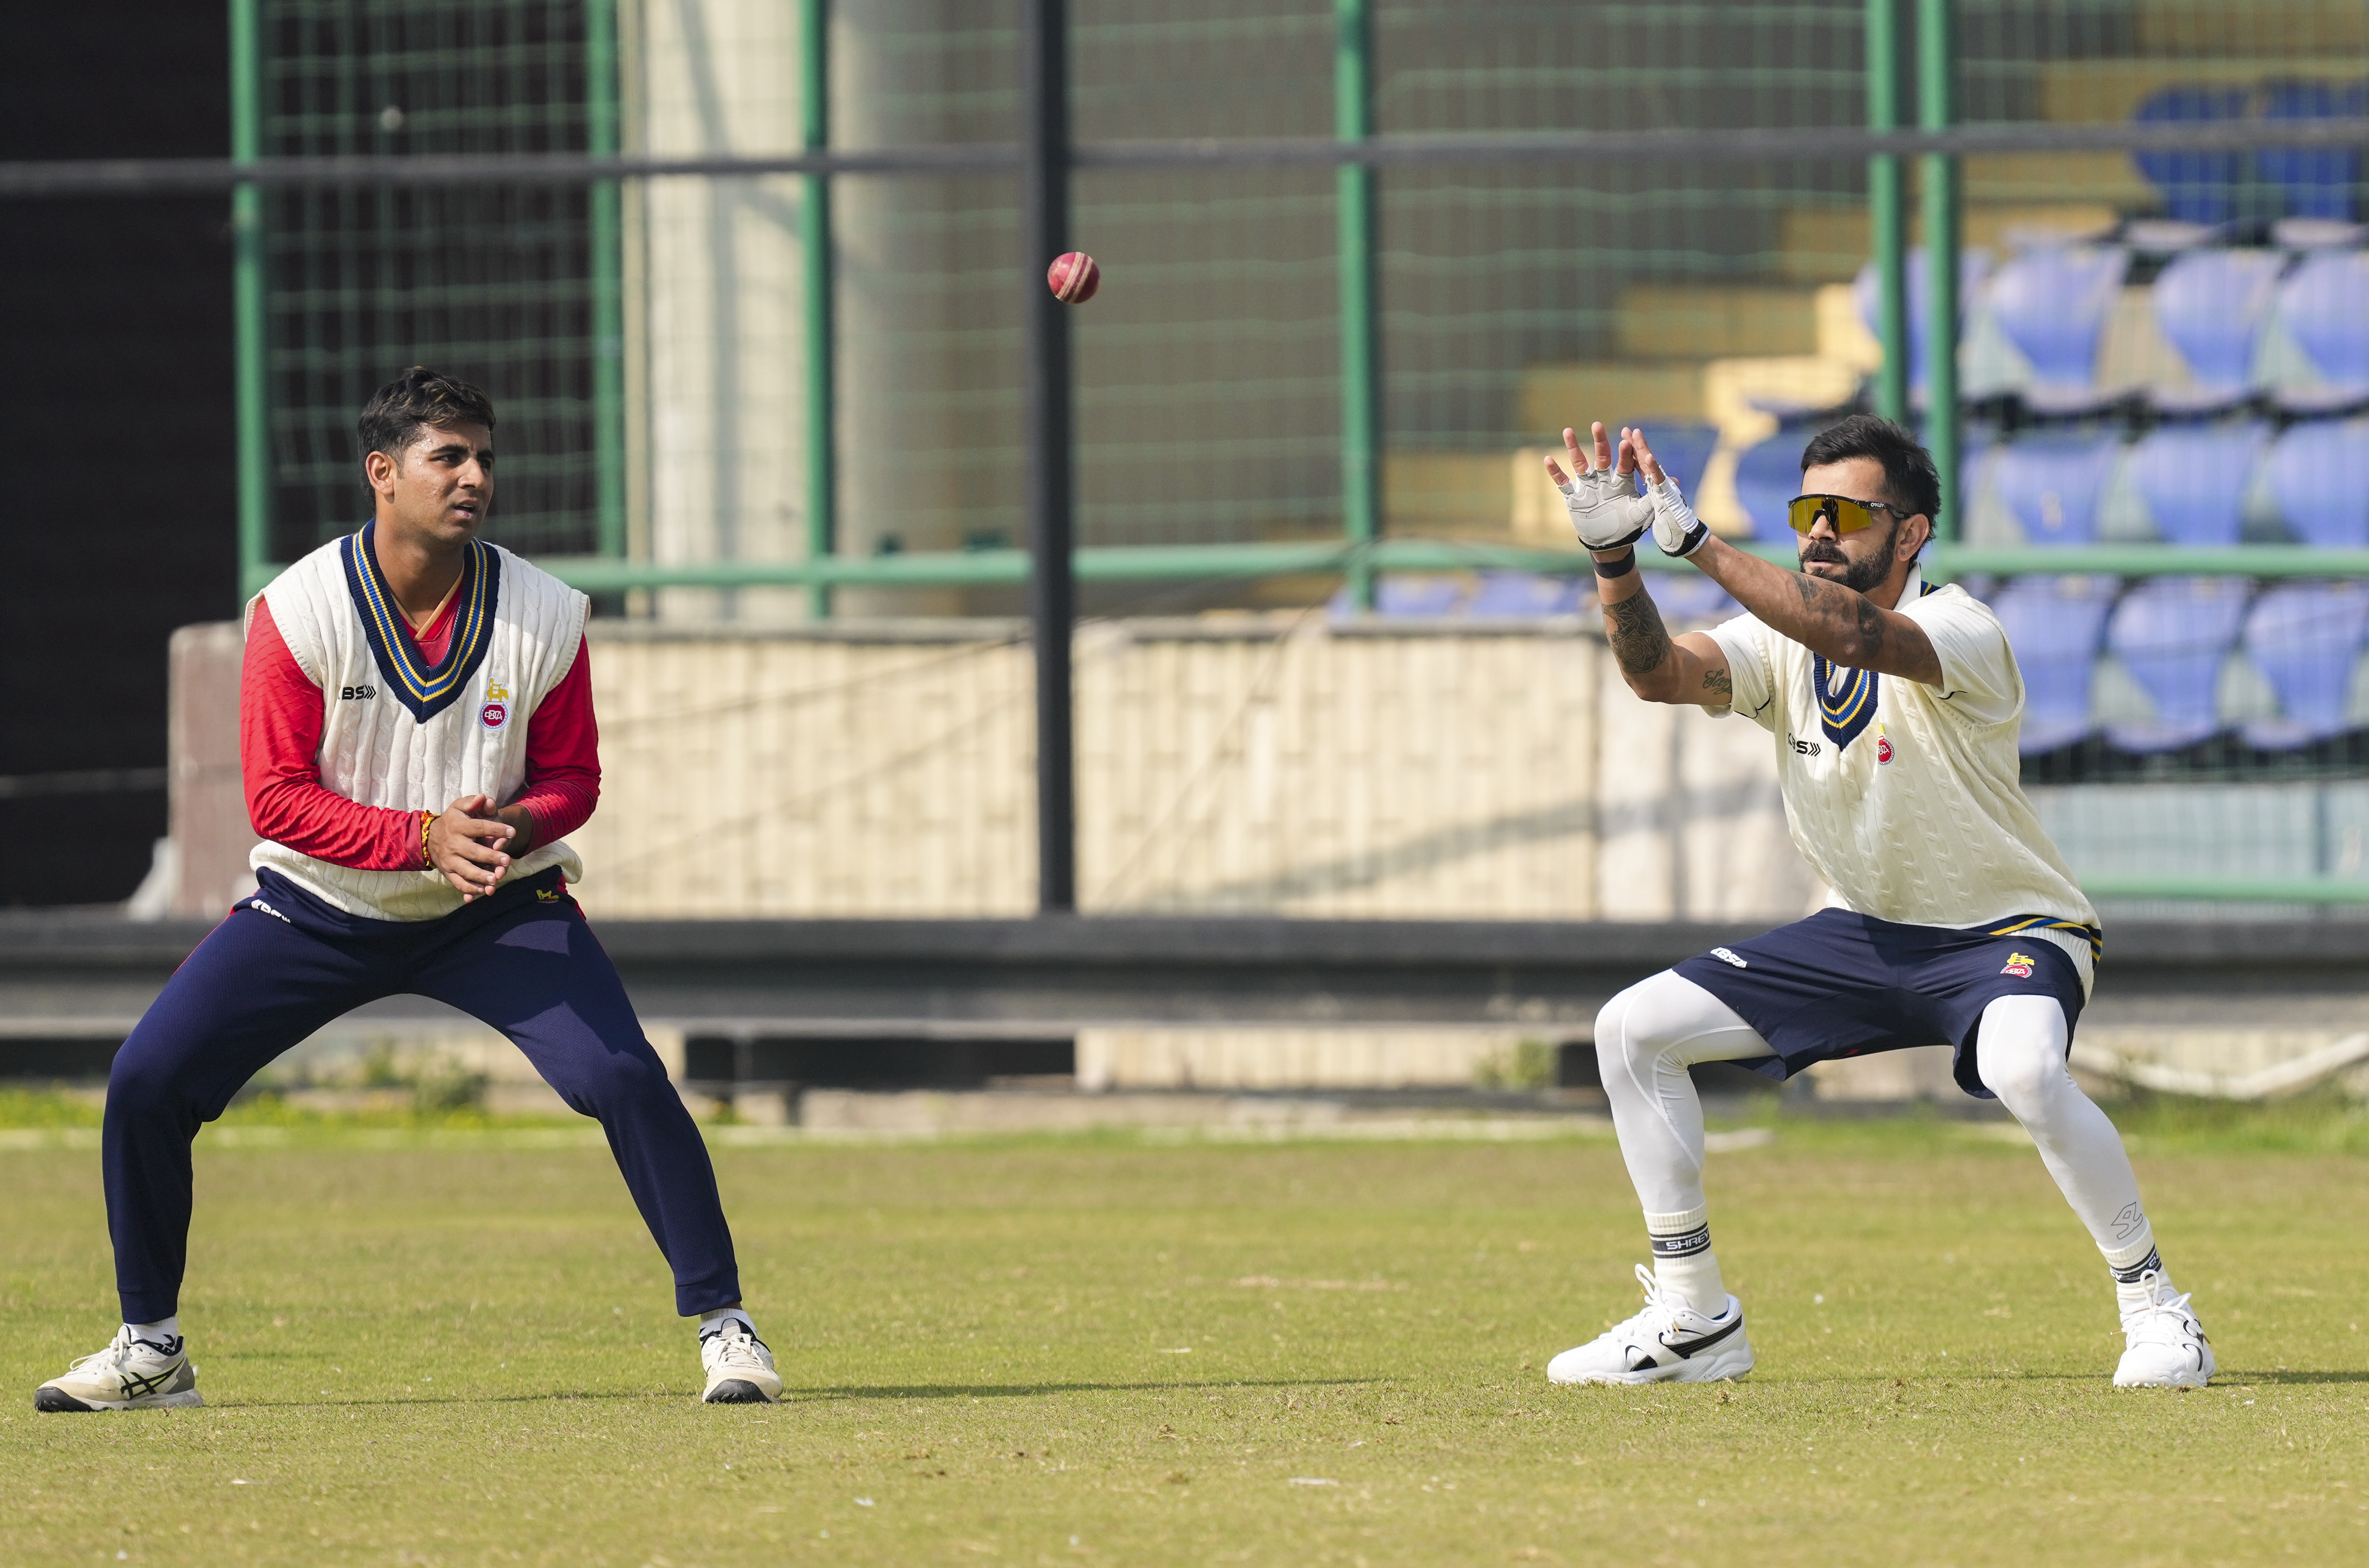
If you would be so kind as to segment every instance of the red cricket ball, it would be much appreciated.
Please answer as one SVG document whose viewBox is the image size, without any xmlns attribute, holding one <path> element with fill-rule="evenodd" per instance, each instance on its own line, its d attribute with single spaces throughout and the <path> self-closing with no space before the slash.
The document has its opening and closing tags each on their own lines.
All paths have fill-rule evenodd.
<svg viewBox="0 0 2369 1568">
<path fill-rule="evenodd" d="M 1100 269 L 1093 258 L 1085 253 L 1075 251 L 1062 254 L 1053 261 L 1047 271 L 1047 285 L 1056 298 L 1065 303 L 1081 304 L 1093 298 L 1099 286 Z"/>
</svg>

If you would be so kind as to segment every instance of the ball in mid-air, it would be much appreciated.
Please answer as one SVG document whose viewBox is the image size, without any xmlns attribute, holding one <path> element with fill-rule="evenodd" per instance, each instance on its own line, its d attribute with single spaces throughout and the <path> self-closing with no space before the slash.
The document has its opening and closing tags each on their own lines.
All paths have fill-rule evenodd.
<svg viewBox="0 0 2369 1568">
<path fill-rule="evenodd" d="M 1056 298 L 1065 303 L 1082 304 L 1093 297 L 1099 286 L 1101 269 L 1092 257 L 1082 252 L 1072 251 L 1056 258 L 1047 271 L 1047 285 Z"/>
</svg>

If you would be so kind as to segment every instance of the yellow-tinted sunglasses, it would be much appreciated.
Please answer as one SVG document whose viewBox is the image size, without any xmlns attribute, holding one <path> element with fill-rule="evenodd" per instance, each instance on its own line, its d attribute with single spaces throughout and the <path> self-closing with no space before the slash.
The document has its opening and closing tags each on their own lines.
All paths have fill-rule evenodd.
<svg viewBox="0 0 2369 1568">
<path fill-rule="evenodd" d="M 1889 513 L 1897 521 L 1913 514 L 1882 502 L 1869 502 L 1834 495 L 1808 494 L 1793 498 L 1788 504 L 1788 522 L 1795 532 L 1804 534 L 1811 532 L 1821 517 L 1826 518 L 1837 534 L 1853 532 L 1871 526 L 1879 510 Z"/>
</svg>

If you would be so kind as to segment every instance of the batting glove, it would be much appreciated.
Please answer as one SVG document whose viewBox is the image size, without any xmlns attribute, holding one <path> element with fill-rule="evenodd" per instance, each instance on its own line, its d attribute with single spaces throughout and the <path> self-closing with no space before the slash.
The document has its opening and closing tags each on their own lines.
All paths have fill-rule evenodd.
<svg viewBox="0 0 2369 1568">
<path fill-rule="evenodd" d="M 1684 558 L 1696 552 L 1710 536 L 1710 529 L 1697 519 L 1676 480 L 1666 476 L 1650 486 L 1646 499 L 1652 509 L 1652 527 L 1657 545 L 1669 556 Z"/>
<path fill-rule="evenodd" d="M 1612 465 L 1599 466 L 1557 485 L 1580 543 L 1591 551 L 1609 551 L 1631 545 L 1654 524 L 1654 504 L 1650 498 L 1638 495 L 1630 476 Z"/>
</svg>

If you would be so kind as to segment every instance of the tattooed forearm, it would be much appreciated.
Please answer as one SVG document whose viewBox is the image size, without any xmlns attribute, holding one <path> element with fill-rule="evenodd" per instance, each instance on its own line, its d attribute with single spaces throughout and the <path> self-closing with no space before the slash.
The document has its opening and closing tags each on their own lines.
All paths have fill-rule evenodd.
<svg viewBox="0 0 2369 1568">
<path fill-rule="evenodd" d="M 1787 632 L 1818 647 L 1817 632 L 1825 632 L 1835 643 L 1855 636 L 1859 647 L 1851 661 L 1861 668 L 1870 665 L 1883 653 L 1888 634 L 1883 612 L 1868 597 L 1841 585 L 1801 572 L 1791 574 L 1802 608 L 1812 621 L 1798 633 L 1788 627 Z"/>
<path fill-rule="evenodd" d="M 1723 668 L 1706 670 L 1701 681 L 1701 689 L 1714 694 L 1720 700 L 1716 705 L 1728 705 L 1732 699 L 1732 680 L 1729 671 Z"/>
<path fill-rule="evenodd" d="M 1887 630 L 1883 612 L 1873 601 L 1863 596 L 1854 595 L 1857 599 L 1857 621 L 1861 648 L 1861 667 L 1871 666 L 1883 653 L 1885 644 Z"/>
<path fill-rule="evenodd" d="M 1671 655 L 1673 645 L 1650 596 L 1641 590 L 1629 599 L 1603 606 L 1608 641 L 1626 676 L 1642 676 L 1659 669 Z"/>
</svg>

